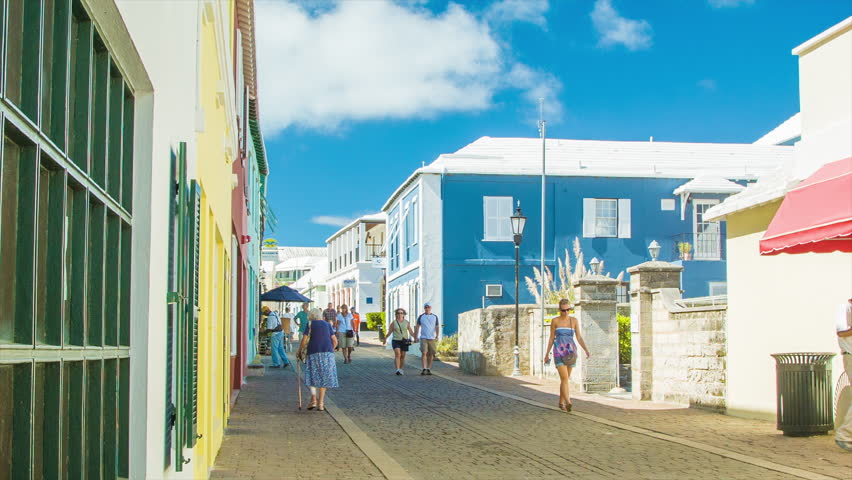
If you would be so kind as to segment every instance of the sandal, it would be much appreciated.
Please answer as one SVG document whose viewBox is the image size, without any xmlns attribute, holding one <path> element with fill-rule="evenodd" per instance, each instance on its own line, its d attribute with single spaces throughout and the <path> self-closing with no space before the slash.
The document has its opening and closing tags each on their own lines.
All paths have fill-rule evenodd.
<svg viewBox="0 0 852 480">
<path fill-rule="evenodd" d="M 560 402 L 559 405 L 559 409 L 563 411 L 567 411 L 566 408 L 565 404 L 564 404 Z"/>
<path fill-rule="evenodd" d="M 570 402 L 565 405 L 566 408 L 565 409 L 566 413 L 570 413 L 572 410 L 572 402 L 571 404 Z"/>
<path fill-rule="evenodd" d="M 307 406 L 307 410 L 312 410 L 316 408 L 317 408 L 317 406 L 316 402 L 312 402 Z"/>
<path fill-rule="evenodd" d="M 318 411 L 325 411 L 327 410 L 323 407 L 325 406 L 319 406 L 318 409 Z"/>
</svg>

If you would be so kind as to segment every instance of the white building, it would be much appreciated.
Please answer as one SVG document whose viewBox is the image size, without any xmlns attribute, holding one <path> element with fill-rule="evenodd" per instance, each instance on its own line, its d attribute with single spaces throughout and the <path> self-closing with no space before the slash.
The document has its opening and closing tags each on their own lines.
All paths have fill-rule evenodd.
<svg viewBox="0 0 852 480">
<path fill-rule="evenodd" d="M 344 304 L 356 308 L 359 313 L 363 314 L 382 311 L 384 276 L 384 251 L 386 214 L 380 213 L 360 217 L 341 229 L 326 240 L 329 255 L 328 260 L 329 275 L 325 282 L 329 301 L 336 305 Z"/>
<path fill-rule="evenodd" d="M 267 291 L 282 285 L 290 285 L 320 265 L 327 263 L 327 249 L 323 247 L 274 247 L 272 248 L 263 248 L 261 255 L 262 283 Z"/>
</svg>

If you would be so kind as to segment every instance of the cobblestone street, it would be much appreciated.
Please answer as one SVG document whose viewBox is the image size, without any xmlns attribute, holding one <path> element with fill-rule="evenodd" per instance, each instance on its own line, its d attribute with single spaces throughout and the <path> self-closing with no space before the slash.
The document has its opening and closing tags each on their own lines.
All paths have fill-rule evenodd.
<svg viewBox="0 0 852 480">
<path fill-rule="evenodd" d="M 238 399 L 212 478 L 385 478 L 444 479 L 464 478 L 707 479 L 852 478 L 852 456 L 834 448 L 830 437 L 787 438 L 774 431 L 774 424 L 686 409 L 582 395 L 575 398 L 573 415 L 559 412 L 553 384 L 498 377 L 467 376 L 451 365 L 437 363 L 434 376 L 419 376 L 419 358 L 410 356 L 405 377 L 394 376 L 389 351 L 365 344 L 353 354 L 353 364 L 338 363 L 341 388 L 331 391 L 328 412 L 297 410 L 296 377 L 293 369 L 267 370 L 264 376 L 252 377 Z M 302 390 L 307 405 L 307 388 Z"/>
</svg>

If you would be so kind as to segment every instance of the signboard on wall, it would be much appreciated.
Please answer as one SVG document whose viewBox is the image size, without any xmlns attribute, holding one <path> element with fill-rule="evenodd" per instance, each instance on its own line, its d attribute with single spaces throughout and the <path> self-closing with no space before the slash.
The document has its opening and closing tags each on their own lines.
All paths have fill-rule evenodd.
<svg viewBox="0 0 852 480">
<path fill-rule="evenodd" d="M 383 269 L 386 268 L 387 263 L 386 262 L 386 257 L 374 257 L 371 261 L 373 267 L 375 268 L 379 268 Z"/>
<path fill-rule="evenodd" d="M 343 281 L 343 287 L 346 288 L 352 288 L 356 287 L 357 283 L 357 281 L 353 279 L 348 279 Z"/>
</svg>

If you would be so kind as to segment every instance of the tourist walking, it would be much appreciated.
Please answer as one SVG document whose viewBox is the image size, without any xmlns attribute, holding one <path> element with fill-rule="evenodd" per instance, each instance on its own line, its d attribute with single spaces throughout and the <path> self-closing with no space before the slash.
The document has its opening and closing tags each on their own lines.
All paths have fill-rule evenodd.
<svg viewBox="0 0 852 480">
<path fill-rule="evenodd" d="M 559 302 L 560 315 L 551 320 L 550 336 L 545 348 L 547 352 L 544 359 L 546 365 L 550 360 L 550 349 L 553 348 L 554 363 L 560 377 L 560 392 L 559 405 L 560 409 L 566 412 L 570 412 L 572 408 L 569 392 L 569 381 L 572 370 L 576 364 L 577 358 L 577 348 L 575 342 L 575 338 L 586 353 L 588 359 L 590 354 L 581 334 L 578 320 L 570 314 L 572 307 L 570 300 L 564 299 Z"/>
<path fill-rule="evenodd" d="M 335 329 L 337 333 L 338 346 L 343 354 L 344 364 L 351 363 L 351 356 L 353 349 L 355 333 L 352 323 L 354 319 L 352 314 L 348 310 L 348 306 L 344 304 L 340 306 L 335 325 Z"/>
<path fill-rule="evenodd" d="M 285 351 L 292 352 L 292 347 L 291 343 L 292 339 L 293 323 L 294 316 L 291 312 L 288 305 L 281 317 L 282 327 L 284 334 L 284 345 Z"/>
<path fill-rule="evenodd" d="M 311 397 L 307 409 L 312 410 L 317 407 L 319 411 L 325 411 L 324 401 L 327 388 L 335 388 L 339 387 L 337 372 L 334 354 L 337 342 L 331 327 L 327 321 L 320 320 L 320 312 L 316 309 L 310 312 L 309 317 L 310 322 L 306 334 L 302 339 L 297 354 L 297 361 L 305 361 L 306 365 L 304 382 L 311 392 Z"/>
<path fill-rule="evenodd" d="M 328 303 L 328 308 L 322 312 L 322 319 L 329 323 L 329 324 L 333 326 L 337 319 L 337 312 L 334 308 L 332 303 Z"/>
<path fill-rule="evenodd" d="M 415 335 L 414 333 L 415 342 L 419 341 L 420 345 L 422 366 L 421 375 L 432 375 L 431 370 L 432 364 L 437 352 L 437 343 L 440 331 L 440 326 L 438 316 L 433 314 L 429 303 L 424 304 L 424 313 L 419 316 L 416 322 Z"/>
<path fill-rule="evenodd" d="M 284 333 L 281 320 L 277 312 L 271 312 L 268 306 L 264 306 L 261 311 L 266 317 L 266 329 L 265 333 L 271 333 L 270 340 L 270 347 L 272 358 L 272 368 L 280 368 L 289 366 L 289 362 L 284 349 Z"/>
<path fill-rule="evenodd" d="M 359 336 L 360 329 L 361 319 L 359 314 L 354 307 L 350 310 L 353 317 L 353 328 L 355 336 L 355 346 L 360 346 L 360 334 Z"/>
<path fill-rule="evenodd" d="M 406 311 L 399 307 L 395 312 L 395 318 L 390 321 L 387 328 L 389 334 L 384 340 L 386 345 L 388 338 L 392 338 L 392 347 L 394 351 L 395 374 L 400 376 L 404 374 L 405 357 L 414 336 L 412 329 L 409 322 L 405 317 Z"/>
<path fill-rule="evenodd" d="M 298 326 L 299 337 L 298 340 L 300 343 L 309 325 L 309 313 L 310 305 L 307 301 L 302 304 L 302 310 L 296 314 L 294 318 Z"/>
<path fill-rule="evenodd" d="M 840 306 L 837 318 L 836 326 L 838 341 L 842 356 L 844 370 L 848 378 L 852 379 L 852 298 Z M 848 451 L 852 451 L 852 401 L 846 409 L 842 424 L 836 427 L 835 436 L 835 442 L 841 448 Z"/>
</svg>

